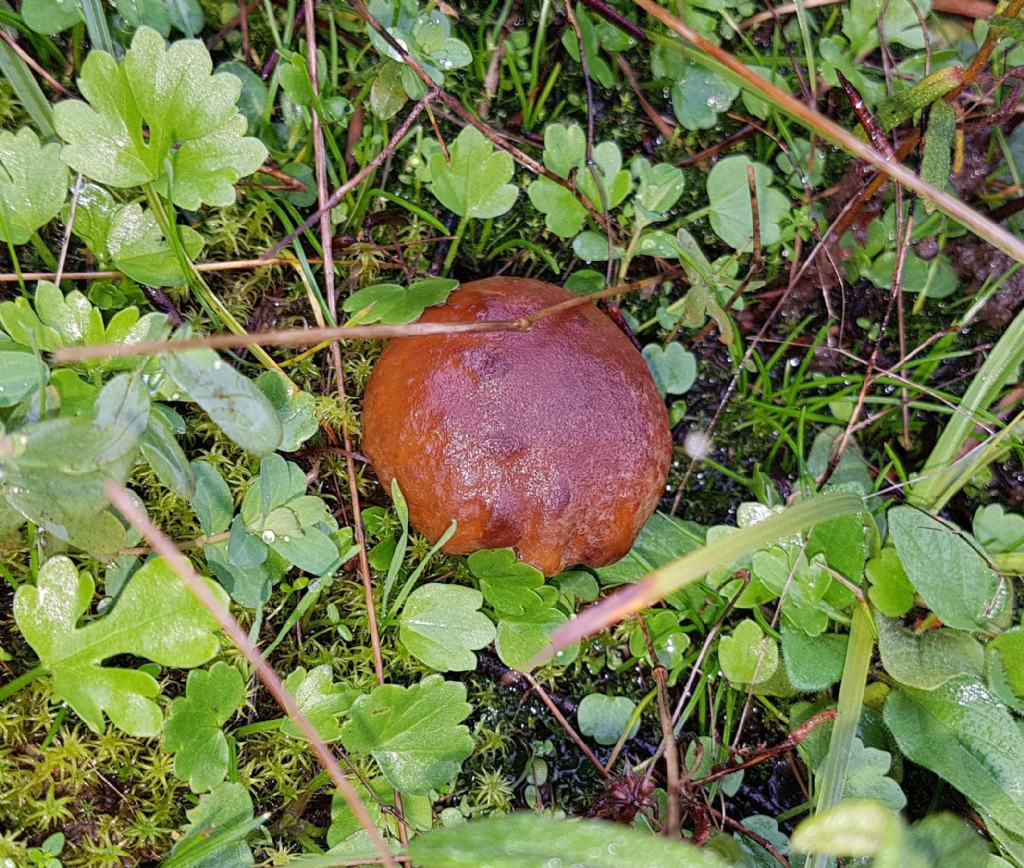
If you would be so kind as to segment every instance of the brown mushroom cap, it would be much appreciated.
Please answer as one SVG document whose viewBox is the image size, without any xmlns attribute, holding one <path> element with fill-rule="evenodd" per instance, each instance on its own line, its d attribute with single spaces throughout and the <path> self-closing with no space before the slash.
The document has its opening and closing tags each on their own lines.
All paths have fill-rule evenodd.
<svg viewBox="0 0 1024 868">
<path fill-rule="evenodd" d="M 396 477 L 408 504 L 412 525 L 434 543 L 455 519 L 458 528 L 443 550 L 458 555 L 486 548 L 514 547 L 520 557 L 550 576 L 573 564 L 606 565 L 624 556 L 664 490 L 672 446 L 665 405 L 639 352 L 604 313 L 588 304 L 538 320 L 529 332 L 499 332 L 401 338 L 390 341 L 374 368 L 365 394 L 363 447 L 386 488 Z M 443 305 L 426 309 L 421 322 L 515 319 L 576 296 L 557 286 L 529 279 L 493 278 L 461 285 Z"/>
</svg>

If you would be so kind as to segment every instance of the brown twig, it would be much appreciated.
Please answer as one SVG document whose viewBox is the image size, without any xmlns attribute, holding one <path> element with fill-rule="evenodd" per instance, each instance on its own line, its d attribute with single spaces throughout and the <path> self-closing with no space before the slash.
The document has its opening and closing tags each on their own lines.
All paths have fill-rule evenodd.
<svg viewBox="0 0 1024 868">
<path fill-rule="evenodd" d="M 282 710 L 293 722 L 309 743 L 312 750 L 364 830 L 385 865 L 396 866 L 395 859 L 353 786 L 341 769 L 334 755 L 288 691 L 273 668 L 228 609 L 220 602 L 189 561 L 134 502 L 128 489 L 119 483 L 112 481 L 106 484 L 104 490 L 110 502 L 130 524 L 146 538 L 156 553 L 161 556 L 246 658 L 261 681 Z"/>
<path fill-rule="evenodd" d="M 64 96 L 70 98 L 75 98 L 75 95 L 54 79 L 32 56 L 28 54 L 4 28 L 0 28 L 0 36 L 19 57 L 41 78 L 49 85 Z"/>
<path fill-rule="evenodd" d="M 328 213 L 350 192 L 357 187 L 384 162 L 396 149 L 428 104 L 438 97 L 439 92 L 436 87 L 432 87 L 411 109 L 402 123 L 398 126 L 385 147 L 344 183 L 312 214 L 262 255 L 261 259 L 268 259 L 274 256 L 321 219 L 322 213 Z"/>
</svg>

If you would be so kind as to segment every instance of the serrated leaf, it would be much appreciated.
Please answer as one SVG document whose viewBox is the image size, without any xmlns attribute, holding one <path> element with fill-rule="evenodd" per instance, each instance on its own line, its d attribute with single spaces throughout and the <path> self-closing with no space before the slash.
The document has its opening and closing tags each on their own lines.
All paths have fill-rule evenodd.
<svg viewBox="0 0 1024 868">
<path fill-rule="evenodd" d="M 599 693 L 589 693 L 581 700 L 577 710 L 577 719 L 581 732 L 585 735 L 593 738 L 599 745 L 614 745 L 626 730 L 636 706 L 635 701 L 623 696 L 610 696 Z M 639 729 L 639 720 L 632 725 L 627 738 L 633 737 Z"/>
<path fill-rule="evenodd" d="M 645 868 L 726 868 L 727 863 L 709 849 L 699 849 L 687 843 L 653 835 L 606 821 L 592 820 L 557 820 L 542 812 L 522 812 L 503 816 L 499 815 L 415 836 L 409 843 L 408 852 L 414 863 L 432 868 L 477 868 L 482 865 L 498 868 L 519 868 L 548 864 L 554 859 L 562 863 L 590 868 L 619 868 L 626 864 L 637 863 L 637 854 Z"/>
<path fill-rule="evenodd" d="M 734 684 L 756 684 L 765 682 L 773 675 L 778 666 L 779 658 L 778 646 L 771 637 L 765 636 L 760 626 L 754 620 L 746 619 L 738 624 L 731 634 L 725 635 L 719 640 L 719 663 L 726 677 Z"/>
<path fill-rule="evenodd" d="M 1024 768 L 1019 760 L 1024 753 L 1024 734 L 1011 714 L 979 681 L 957 678 L 932 691 L 904 688 L 893 691 L 886 701 L 883 713 L 884 719 L 901 750 L 912 761 L 934 772 L 968 797 L 980 810 L 982 814 L 1011 829 L 1024 829 Z"/>
<path fill-rule="evenodd" d="M 476 668 L 477 659 L 473 651 L 484 647 L 494 640 L 495 630 L 490 620 L 478 611 L 483 602 L 483 595 L 474 589 L 453 585 L 430 583 L 418 588 L 410 594 L 402 611 L 399 636 L 408 651 L 423 663 L 439 671 L 470 671 Z"/>
<path fill-rule="evenodd" d="M 383 685 L 356 699 L 349 712 L 349 719 L 342 727 L 342 740 L 346 750 L 358 754 L 371 753 L 388 781 L 398 790 L 415 794 L 425 794 L 450 782 L 473 749 L 473 741 L 466 726 L 460 724 L 472 710 L 466 700 L 466 689 L 462 684 L 445 681 L 440 675 L 431 675 L 411 687 Z"/>
<path fill-rule="evenodd" d="M 308 671 L 300 666 L 285 679 L 285 687 L 294 698 L 296 703 L 325 742 L 336 740 L 341 734 L 341 726 L 338 721 L 338 717 L 348 711 L 357 695 L 355 690 L 348 685 L 334 682 L 330 664 L 323 664 Z M 291 718 L 285 718 L 281 724 L 280 731 L 294 738 L 305 738 Z"/>
<path fill-rule="evenodd" d="M 6 131 L 0 132 L 0 239 L 15 244 L 25 244 L 38 229 L 48 223 L 58 215 L 67 196 L 68 186 L 68 172 L 61 160 L 59 146 L 53 143 L 42 145 L 35 132 L 23 126 L 16 135 Z"/>
<path fill-rule="evenodd" d="M 131 735 L 150 736 L 159 733 L 162 717 L 155 700 L 159 691 L 156 679 L 141 670 L 102 666 L 103 661 L 115 655 L 132 654 L 166 666 L 190 669 L 209 660 L 219 649 L 216 623 L 162 558 L 149 560 L 132 576 L 110 613 L 79 627 L 78 623 L 92 602 L 95 586 L 89 574 L 79 572 L 67 557 L 55 557 L 41 568 L 36 586 L 22 585 L 15 594 L 14 615 L 23 635 L 52 675 L 55 695 L 66 701 L 90 728 L 100 733 L 105 715 L 117 726 Z M 212 583 L 207 584 L 225 605 L 227 595 Z"/>
<path fill-rule="evenodd" d="M 165 373 L 197 404 L 205 410 L 227 436 L 244 449 L 256 455 L 271 454 L 280 444 L 283 434 L 281 423 L 273 406 L 251 381 L 220 359 L 214 350 L 198 349 L 165 355 L 161 361 Z"/>
<path fill-rule="evenodd" d="M 510 183 L 514 169 L 512 157 L 506 152 L 495 150 L 487 139 L 475 128 L 467 126 L 450 146 L 450 166 L 442 154 L 434 154 L 429 161 L 431 180 L 430 189 L 442 205 L 462 217 L 491 218 L 500 216 L 510 210 L 518 195 L 518 188 Z"/>
<path fill-rule="evenodd" d="M 222 727 L 236 712 L 245 698 L 245 688 L 242 677 L 236 668 L 223 662 L 218 662 L 208 670 L 195 670 L 189 673 L 184 694 L 172 701 L 164 728 L 165 743 L 169 751 L 175 755 L 175 775 L 189 783 L 190 789 L 197 793 L 210 790 L 224 779 L 228 768 L 228 743 Z"/>
<path fill-rule="evenodd" d="M 781 236 L 780 221 L 790 212 L 790 203 L 787 197 L 771 185 L 774 176 L 770 168 L 760 163 L 754 163 L 746 156 L 725 157 L 714 165 L 707 178 L 706 187 L 710 205 L 710 221 L 713 231 L 727 244 L 737 250 L 751 248 L 753 227 L 750 187 L 747 175 L 747 165 L 754 166 L 761 244 L 768 247 L 779 242 Z"/>
<path fill-rule="evenodd" d="M 968 631 L 983 629 L 1003 613 L 1009 601 L 1009 593 L 1005 583 L 968 539 L 966 533 L 954 529 L 924 512 L 909 506 L 900 506 L 888 511 L 889 531 L 909 580 L 928 605 L 947 626 Z"/>
<path fill-rule="evenodd" d="M 694 384 L 697 372 L 696 357 L 688 351 L 678 342 L 673 342 L 664 348 L 657 344 L 650 344 L 643 348 L 642 353 L 661 396 L 685 394 Z"/>
<path fill-rule="evenodd" d="M 395 284 L 379 284 L 365 287 L 351 294 L 343 303 L 343 310 L 353 314 L 353 320 L 363 324 L 380 322 L 386 324 L 405 324 L 418 319 L 427 307 L 443 303 L 458 285 L 458 280 L 431 278 L 412 282 L 407 289 Z"/>
<path fill-rule="evenodd" d="M 246 119 L 235 108 L 241 87 L 237 77 L 224 73 L 211 75 L 212 64 L 206 47 L 198 40 L 181 40 L 167 47 L 158 32 L 141 26 L 122 62 L 99 50 L 90 51 L 82 67 L 78 87 L 88 103 L 70 99 L 54 106 L 54 125 L 66 144 L 60 155 L 66 164 L 93 180 L 115 187 L 133 187 L 152 183 L 164 191 L 168 185 L 164 162 L 170 160 L 175 184 L 170 196 L 177 206 L 194 211 L 202 205 L 228 206 L 235 202 L 234 183 L 258 169 L 268 152 L 258 139 L 245 137 Z"/>
</svg>

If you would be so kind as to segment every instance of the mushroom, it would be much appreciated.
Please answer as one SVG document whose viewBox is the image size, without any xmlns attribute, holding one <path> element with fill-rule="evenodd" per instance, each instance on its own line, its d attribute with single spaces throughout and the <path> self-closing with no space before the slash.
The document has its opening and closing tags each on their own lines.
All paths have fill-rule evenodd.
<svg viewBox="0 0 1024 868">
<path fill-rule="evenodd" d="M 435 543 L 455 519 L 458 528 L 442 550 L 455 555 L 488 548 L 513 547 L 520 558 L 550 576 L 576 563 L 599 567 L 624 557 L 664 491 L 672 447 L 666 408 L 641 355 L 613 322 L 595 306 L 586 304 L 536 320 L 529 332 L 486 332 L 406 337 L 391 340 L 374 367 L 366 390 L 363 417 L 363 448 L 386 488 L 396 478 L 408 504 L 411 525 Z M 534 280 L 498 277 L 463 284 L 441 305 L 427 309 L 420 322 L 517 319 L 576 296 L 558 286 Z"/>
</svg>

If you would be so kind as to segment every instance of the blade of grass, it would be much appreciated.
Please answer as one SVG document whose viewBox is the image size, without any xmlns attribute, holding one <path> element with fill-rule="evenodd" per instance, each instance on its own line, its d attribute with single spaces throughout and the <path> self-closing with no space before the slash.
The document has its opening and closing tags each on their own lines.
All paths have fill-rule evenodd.
<svg viewBox="0 0 1024 868">
<path fill-rule="evenodd" d="M 550 645 L 528 664 L 531 669 L 562 649 L 617 622 L 622 619 L 654 604 L 666 596 L 698 580 L 714 570 L 728 567 L 763 547 L 786 537 L 800 533 L 823 521 L 864 511 L 863 501 L 858 495 L 843 493 L 829 493 L 804 500 L 761 522 L 738 530 L 653 571 L 640 581 L 613 594 L 554 631 Z"/>
<path fill-rule="evenodd" d="M 81 5 L 90 42 L 93 48 L 102 50 L 115 57 L 114 44 L 107 23 L 101 0 L 81 0 Z"/>
</svg>

